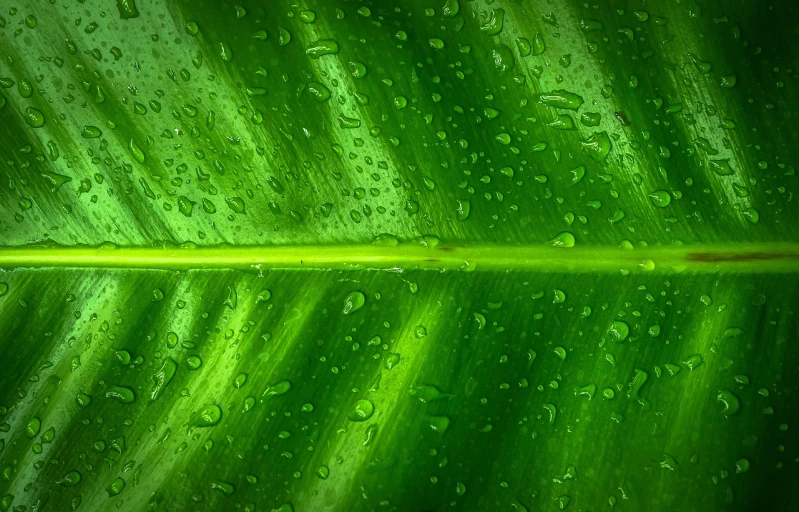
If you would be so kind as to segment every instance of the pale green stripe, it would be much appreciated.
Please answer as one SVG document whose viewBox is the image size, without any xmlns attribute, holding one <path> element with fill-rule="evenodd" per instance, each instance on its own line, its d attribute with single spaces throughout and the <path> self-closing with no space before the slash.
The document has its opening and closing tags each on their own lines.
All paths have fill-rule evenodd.
<svg viewBox="0 0 799 512">
<path fill-rule="evenodd" d="M 437 246 L 433 248 L 415 244 L 384 245 L 258 246 L 185 248 L 93 247 L 0 247 L 0 268 L 33 268 L 56 267 L 168 269 L 274 268 L 407 270 L 411 269 L 454 270 L 521 270 L 559 272 L 648 272 L 671 273 L 684 271 L 697 272 L 719 272 L 764 273 L 799 271 L 799 243 L 777 244 L 695 245 L 688 246 L 680 245 L 627 249 L 603 246 L 589 246 L 568 248 L 533 245 L 511 245 Z"/>
</svg>

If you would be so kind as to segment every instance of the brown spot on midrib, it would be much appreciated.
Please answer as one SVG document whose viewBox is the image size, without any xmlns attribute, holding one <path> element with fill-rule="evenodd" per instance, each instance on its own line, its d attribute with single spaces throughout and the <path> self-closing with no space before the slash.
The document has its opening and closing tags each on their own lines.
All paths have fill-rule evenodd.
<svg viewBox="0 0 799 512">
<path fill-rule="evenodd" d="M 699 252 L 695 253 L 688 253 L 685 259 L 689 261 L 708 262 L 735 262 L 756 261 L 786 259 L 799 260 L 799 254 L 795 253 L 767 253 L 761 252 L 731 253 L 727 254 L 721 253 L 714 253 Z"/>
</svg>

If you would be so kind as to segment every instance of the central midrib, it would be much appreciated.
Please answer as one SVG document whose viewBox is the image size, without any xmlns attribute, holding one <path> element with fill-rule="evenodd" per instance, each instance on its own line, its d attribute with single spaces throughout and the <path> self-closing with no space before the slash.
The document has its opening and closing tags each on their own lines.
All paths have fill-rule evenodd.
<svg viewBox="0 0 799 512">
<path fill-rule="evenodd" d="M 30 246 L 0 247 L 0 268 L 37 268 L 60 267 L 89 268 L 184 269 L 224 269 L 228 268 L 347 269 L 403 270 L 418 269 L 441 270 L 460 270 L 581 272 L 729 272 L 750 273 L 799 272 L 799 243 L 647 246 L 630 249 L 611 246 L 577 246 L 569 248 L 544 245 L 455 245 L 439 244 L 433 247 L 412 243 L 402 243 L 394 245 L 221 246 L 209 247 L 144 247 Z"/>
</svg>

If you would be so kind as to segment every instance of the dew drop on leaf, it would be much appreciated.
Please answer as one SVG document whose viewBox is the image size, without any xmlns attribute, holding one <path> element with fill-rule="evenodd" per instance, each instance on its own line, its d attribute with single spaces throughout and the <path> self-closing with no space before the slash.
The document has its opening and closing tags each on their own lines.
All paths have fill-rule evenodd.
<svg viewBox="0 0 799 512">
<path fill-rule="evenodd" d="M 269 398 L 282 395 L 290 391 L 292 387 L 291 382 L 287 380 L 283 380 L 271 386 L 267 387 L 263 394 L 263 398 Z"/>
<path fill-rule="evenodd" d="M 45 123 L 45 117 L 43 113 L 39 110 L 33 107 L 27 107 L 24 112 L 24 119 L 26 123 L 30 126 L 34 128 L 38 128 L 42 127 Z"/>
<path fill-rule="evenodd" d="M 76 396 L 75 401 L 79 407 L 84 408 L 89 406 L 91 402 L 92 401 L 90 396 L 83 393 L 78 393 Z"/>
<path fill-rule="evenodd" d="M 736 473 L 739 473 L 738 474 L 747 472 L 749 470 L 750 464 L 749 460 L 745 458 L 741 458 L 736 461 L 735 465 Z"/>
<path fill-rule="evenodd" d="M 39 418 L 35 417 L 30 419 L 25 428 L 25 434 L 28 439 L 33 439 L 39 433 L 41 426 L 41 422 Z"/>
<path fill-rule="evenodd" d="M 116 478 L 106 489 L 107 492 L 110 498 L 111 497 L 115 496 L 121 493 L 124 489 L 126 485 L 125 481 L 121 478 Z"/>
<path fill-rule="evenodd" d="M 216 480 L 217 481 L 212 481 L 210 485 L 211 489 L 219 491 L 224 494 L 228 496 L 232 495 L 235 491 L 235 486 L 227 482 Z"/>
<path fill-rule="evenodd" d="M 370 400 L 362 399 L 355 402 L 348 415 L 348 419 L 354 422 L 362 422 L 367 420 L 373 416 L 375 408 Z"/>
<path fill-rule="evenodd" d="M 77 470 L 72 470 L 67 473 L 60 479 L 56 481 L 56 484 L 63 487 L 70 487 L 78 484 L 81 480 L 81 475 Z"/>
<path fill-rule="evenodd" d="M 434 431 L 443 434 L 447 431 L 450 425 L 451 421 L 449 417 L 445 415 L 433 415 L 428 418 L 427 423 L 428 427 Z"/>
<path fill-rule="evenodd" d="M 671 201 L 671 196 L 668 191 L 664 190 L 658 190 L 651 193 L 649 197 L 654 206 L 661 208 L 663 208 L 669 205 Z"/>
<path fill-rule="evenodd" d="M 555 247 L 560 247 L 569 248 L 575 246 L 575 239 L 573 234 L 569 232 L 565 231 L 560 233 L 550 240 L 550 244 Z"/>
<path fill-rule="evenodd" d="M 215 404 L 207 404 L 199 410 L 192 414 L 191 425 L 197 427 L 210 427 L 218 424 L 222 416 L 222 411 L 220 407 Z"/>
<path fill-rule="evenodd" d="M 349 315 L 357 311 L 363 307 L 365 303 L 365 298 L 364 294 L 358 291 L 352 291 L 345 297 L 344 304 L 342 312 L 345 315 Z"/>
<path fill-rule="evenodd" d="M 610 325 L 608 329 L 608 333 L 612 339 L 618 342 L 622 342 L 628 337 L 629 333 L 629 327 L 627 323 L 619 320 L 615 320 L 610 323 Z"/>
<path fill-rule="evenodd" d="M 311 57 L 316 58 L 326 55 L 334 55 L 339 53 L 340 49 L 338 42 L 332 39 L 320 39 L 310 44 L 307 48 L 305 53 Z"/>
<path fill-rule="evenodd" d="M 127 387 L 121 386 L 113 386 L 106 391 L 105 396 L 109 398 L 117 400 L 121 403 L 126 404 L 130 404 L 135 402 L 135 394 L 133 390 Z"/>
<path fill-rule="evenodd" d="M 722 413 L 726 418 L 736 414 L 740 410 L 741 406 L 740 399 L 728 389 L 723 389 L 718 392 L 716 397 L 718 401 L 722 403 L 723 406 Z"/>
</svg>

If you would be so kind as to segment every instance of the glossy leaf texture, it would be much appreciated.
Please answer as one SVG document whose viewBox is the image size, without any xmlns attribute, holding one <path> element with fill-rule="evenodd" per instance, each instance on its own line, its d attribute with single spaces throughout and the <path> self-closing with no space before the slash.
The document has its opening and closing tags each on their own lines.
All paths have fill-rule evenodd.
<svg viewBox="0 0 799 512">
<path fill-rule="evenodd" d="M 40 255 L 76 247 L 83 268 L 0 268 L 0 510 L 602 510 L 788 510 L 797 501 L 797 334 L 797 141 L 796 8 L 792 3 L 665 1 L 331 1 L 45 0 L 14 3 L 0 1 L 0 257 L 18 254 L 32 267 L 60 265 Z M 276 255 L 269 264 L 234 270 L 213 260 L 260 253 Z M 196 261 L 168 262 L 197 246 L 215 249 Z M 134 258 L 141 248 L 164 248 L 146 266 Z"/>
<path fill-rule="evenodd" d="M 1 454 L 4 489 L 18 505 L 80 503 L 80 509 L 97 510 L 118 504 L 126 509 L 276 509 L 288 503 L 295 510 L 417 510 L 509 508 L 586 510 L 615 504 L 618 509 L 748 510 L 763 504 L 786 510 L 793 496 L 797 443 L 792 432 L 797 414 L 796 277 L 726 277 L 722 282 L 685 275 L 666 278 L 492 273 L 271 272 L 265 275 L 218 271 L 189 272 L 43 270 L 17 274 L 2 311 L 4 371 L 0 383 L 9 410 L 1 417 L 5 448 Z M 63 482 L 73 471 L 81 476 L 74 486 Z M 109 490 L 118 478 L 125 489 L 117 494 Z"/>
<path fill-rule="evenodd" d="M 794 161 L 796 100 L 792 54 L 782 40 L 793 40 L 788 2 L 772 11 L 757 4 L 670 2 L 650 8 L 632 1 L 584 6 L 581 2 L 455 2 L 457 14 L 437 3 L 400 2 L 393 6 L 341 2 L 209 4 L 176 1 L 147 3 L 130 18 L 112 1 L 39 2 L 4 12 L 2 82 L 2 183 L 0 202 L 4 246 L 49 240 L 62 244 L 150 245 L 157 240 L 179 243 L 284 244 L 366 242 L 385 232 L 404 240 L 428 234 L 458 242 L 541 243 L 569 230 L 579 244 L 797 241 Z"/>
</svg>

